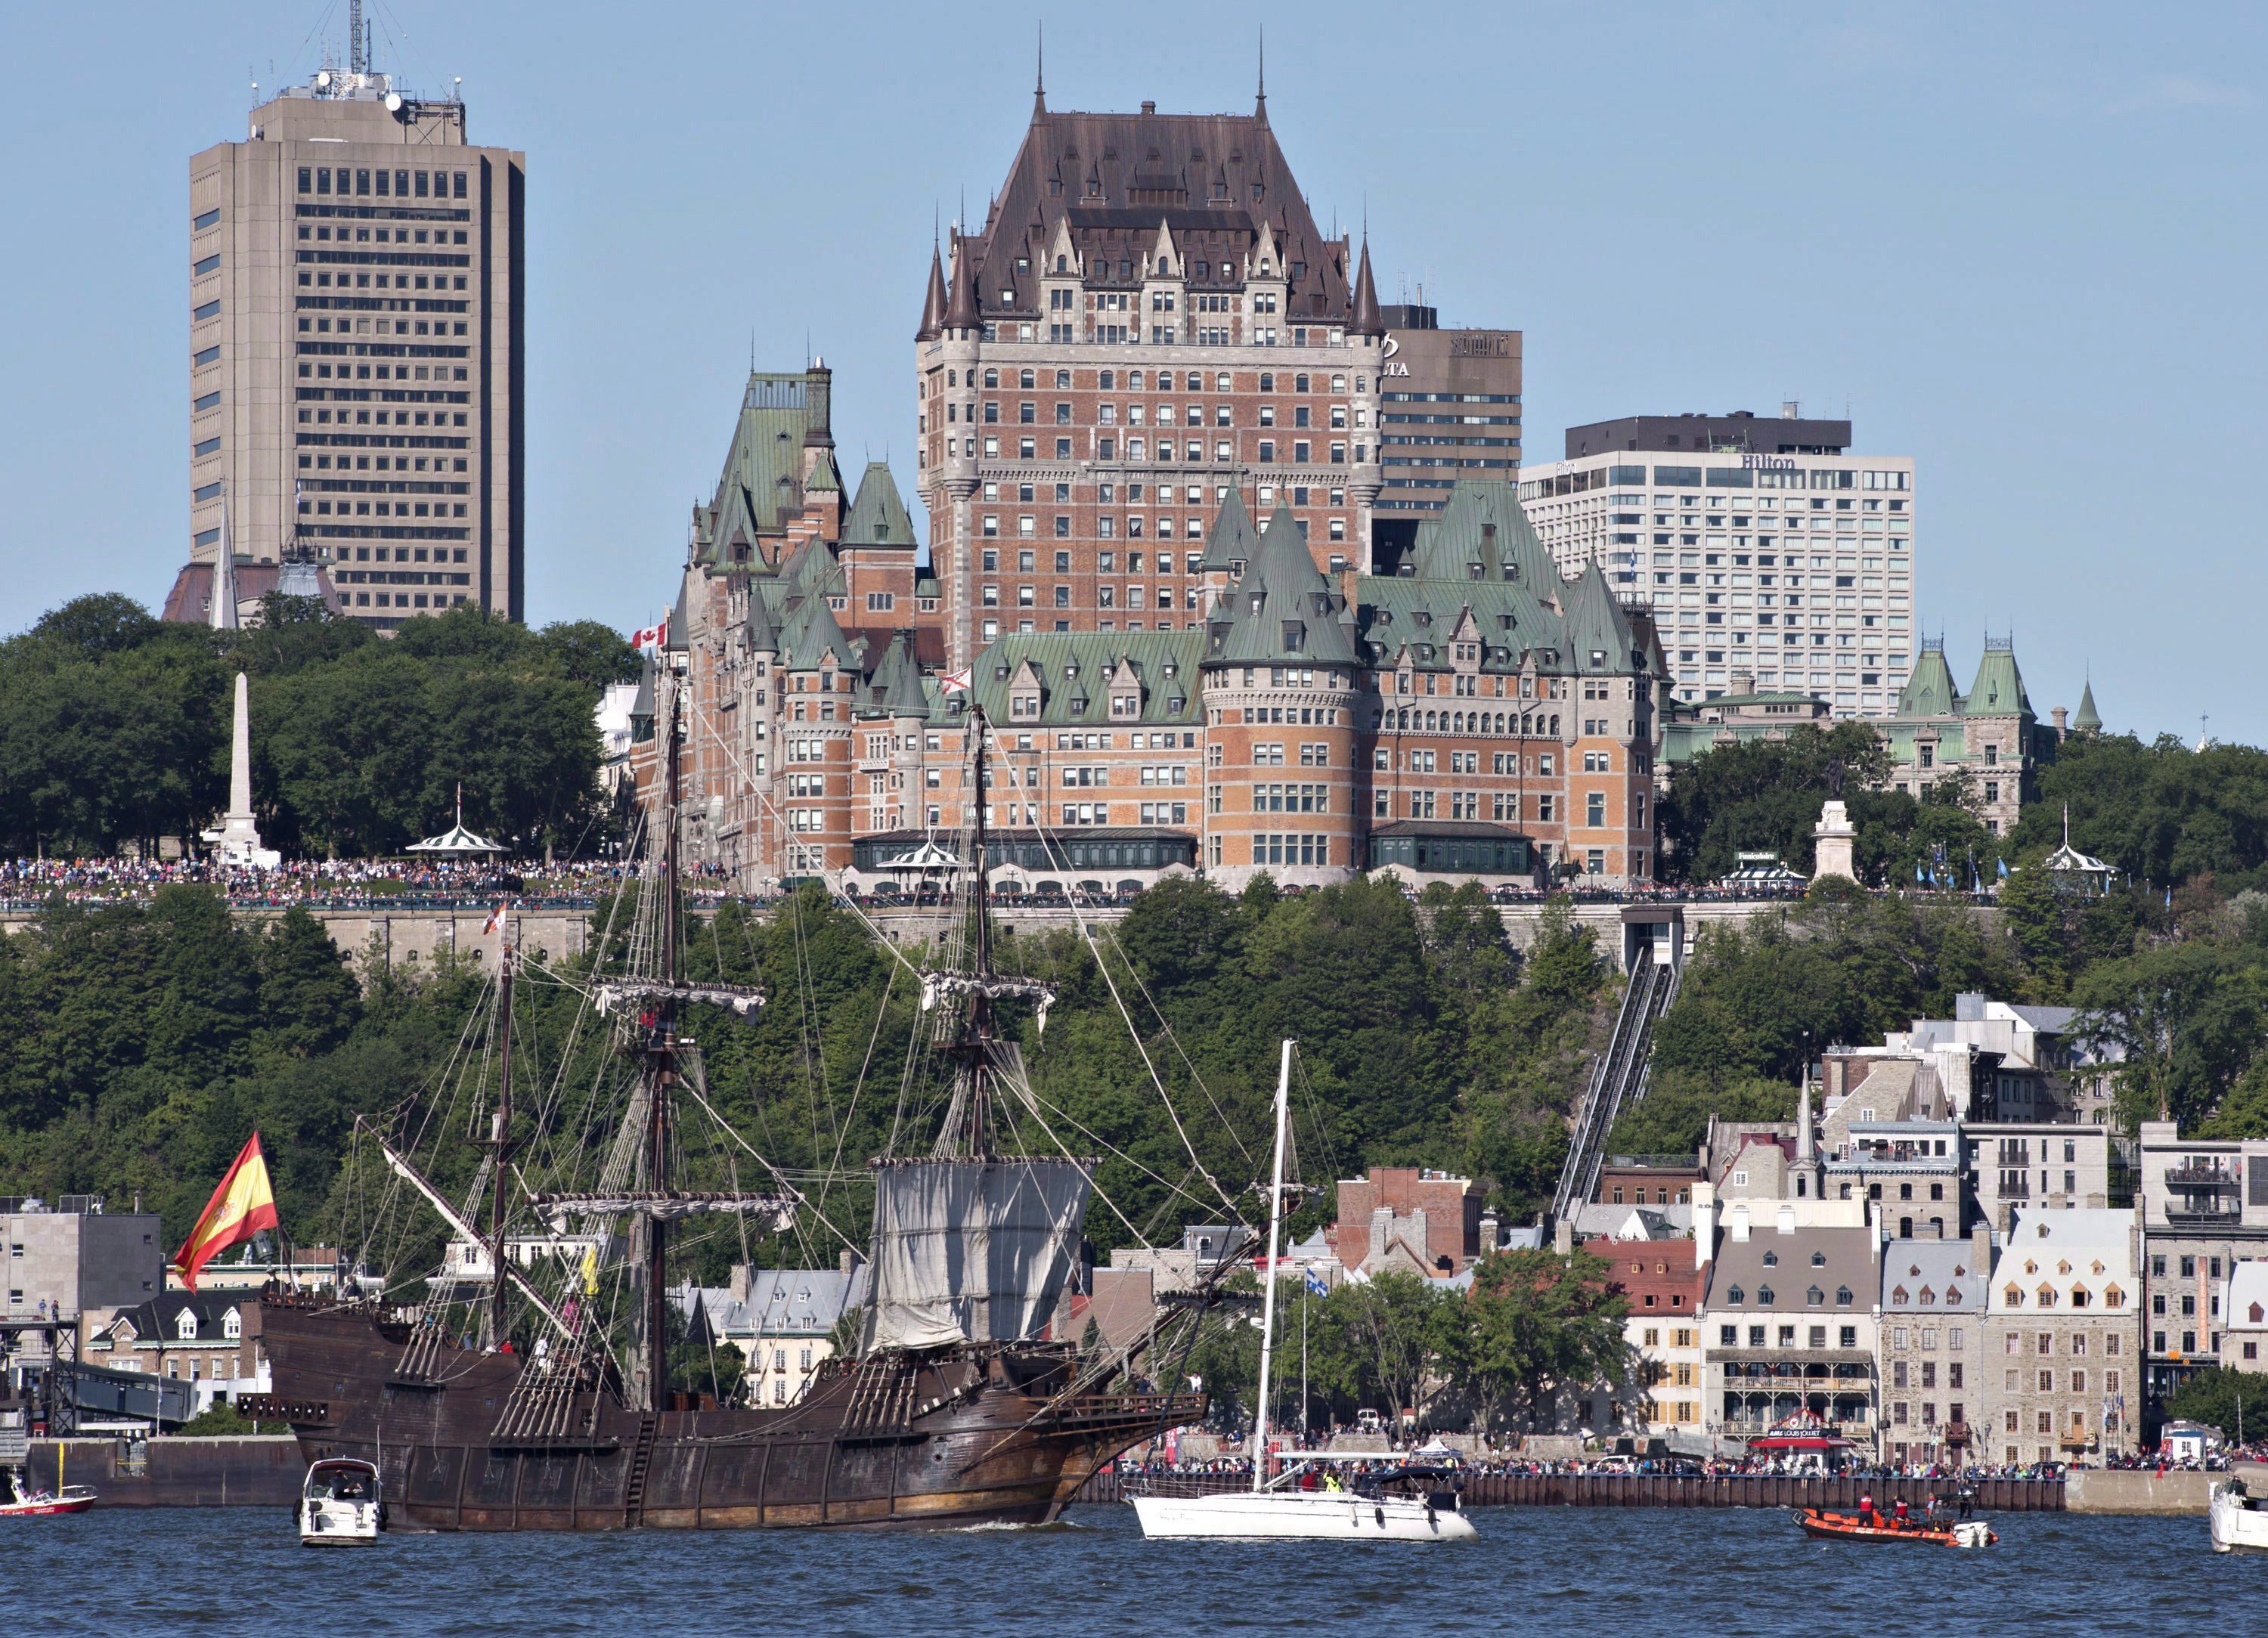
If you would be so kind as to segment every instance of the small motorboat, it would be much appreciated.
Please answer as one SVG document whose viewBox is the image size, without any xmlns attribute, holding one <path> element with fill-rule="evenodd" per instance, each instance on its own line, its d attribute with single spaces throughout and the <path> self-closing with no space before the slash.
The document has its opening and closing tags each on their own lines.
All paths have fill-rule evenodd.
<svg viewBox="0 0 2268 1638">
<path fill-rule="evenodd" d="M 0 1502 L 0 1517 L 40 1517 L 82 1513 L 93 1507 L 98 1496 L 90 1487 L 67 1486 L 52 1494 L 37 1488 L 18 1486 L 7 1502 Z"/>
<path fill-rule="evenodd" d="M 1806 1507 L 1796 1513 L 1797 1523 L 1807 1534 L 1816 1538 L 1874 1542 L 1919 1543 L 1971 1548 L 1989 1546 L 1998 1542 L 1998 1535 L 1981 1521 L 1941 1522 L 1918 1516 L 1903 1524 L 1879 1512 L 1869 1515 L 1848 1515 Z"/>
<path fill-rule="evenodd" d="M 313 1463 L 308 1471 L 297 1517 L 303 1545 L 312 1546 L 367 1545 L 375 1542 L 386 1522 L 379 1471 L 372 1463 L 350 1458 L 330 1458 Z"/>
<path fill-rule="evenodd" d="M 2209 1524 L 2212 1546 L 2216 1553 L 2225 1554 L 2239 1550 L 2268 1551 L 2268 1507 L 2250 1494 L 2244 1480 L 2234 1478 L 2213 1484 L 2209 1494 Z"/>
</svg>

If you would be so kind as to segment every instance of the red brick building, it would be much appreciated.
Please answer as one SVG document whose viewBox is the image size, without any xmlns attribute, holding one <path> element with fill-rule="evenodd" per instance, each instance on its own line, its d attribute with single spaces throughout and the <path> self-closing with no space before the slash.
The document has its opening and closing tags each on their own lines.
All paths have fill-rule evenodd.
<svg viewBox="0 0 2268 1638">
<path fill-rule="evenodd" d="M 1373 1167 L 1360 1179 L 1340 1179 L 1337 1185 L 1337 1218 L 1331 1238 L 1341 1264 L 1351 1274 L 1399 1267 L 1440 1278 L 1461 1272 L 1481 1254 L 1483 1193 L 1472 1180 L 1419 1168 Z"/>
</svg>

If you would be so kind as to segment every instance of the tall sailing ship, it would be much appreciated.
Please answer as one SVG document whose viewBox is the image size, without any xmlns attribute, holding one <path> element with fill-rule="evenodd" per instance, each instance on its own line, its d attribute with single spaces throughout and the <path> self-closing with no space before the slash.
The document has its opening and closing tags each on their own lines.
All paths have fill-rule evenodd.
<svg viewBox="0 0 2268 1638">
<path fill-rule="evenodd" d="M 1052 1521 L 1090 1475 L 1133 1445 L 1204 1414 L 1204 1394 L 1139 1392 L 1130 1348 L 1094 1353 L 1046 1334 L 1077 1261 L 1095 1164 L 1029 1141 L 1047 1126 L 1001 1007 L 1048 1003 L 1046 987 L 994 969 L 982 800 L 961 856 L 962 929 L 920 981 L 945 1111 L 926 1153 L 885 1155 L 873 1164 L 872 1293 L 858 1348 L 825 1361 L 794 1404 L 725 1404 L 669 1379 L 672 1238 L 714 1213 L 777 1234 L 814 1207 L 802 1188 L 736 1137 L 776 1186 L 763 1194 L 680 1187 L 678 1124 L 690 1108 L 713 1119 L 689 1010 L 747 1016 L 764 998 L 748 988 L 688 981 L 678 877 L 679 728 L 674 701 L 666 706 L 660 812 L 652 815 L 626 971 L 589 981 L 623 1066 L 618 1128 L 595 1177 L 553 1190 L 530 1185 L 537 1142 L 515 1129 L 511 1058 L 513 954 L 507 946 L 493 999 L 497 1068 L 479 1172 L 453 1201 L 414 1159 L 414 1124 L 357 1122 L 395 1186 L 440 1219 L 460 1248 L 485 1249 L 485 1300 L 467 1307 L 438 1280 L 414 1306 L 388 1304 L 384 1293 L 269 1296 L 261 1316 L 273 1389 L 251 1414 L 290 1422 L 309 1462 L 355 1458 L 379 1468 L 397 1527 L 482 1531 L 768 1527 L 930 1528 Z M 583 1255 L 526 1257 L 514 1223 Z M 600 1246 L 626 1248 L 606 1272 L 618 1277 L 611 1311 L 600 1292 Z M 985 790 L 986 728 L 972 712 L 975 790 Z"/>
</svg>

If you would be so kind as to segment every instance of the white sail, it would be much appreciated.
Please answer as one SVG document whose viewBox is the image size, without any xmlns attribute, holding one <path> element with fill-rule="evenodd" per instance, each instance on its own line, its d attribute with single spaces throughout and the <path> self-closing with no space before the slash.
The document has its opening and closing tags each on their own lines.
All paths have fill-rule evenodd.
<svg viewBox="0 0 2268 1638">
<path fill-rule="evenodd" d="M 1024 1341 L 1035 1336 L 1056 1308 L 1076 1254 L 1092 1178 L 1087 1162 L 1005 1157 L 984 1158 L 935 1157 L 882 1162 L 878 1167 L 873 1252 L 873 1296 L 865 1348 L 919 1348 L 975 1342 Z"/>
</svg>

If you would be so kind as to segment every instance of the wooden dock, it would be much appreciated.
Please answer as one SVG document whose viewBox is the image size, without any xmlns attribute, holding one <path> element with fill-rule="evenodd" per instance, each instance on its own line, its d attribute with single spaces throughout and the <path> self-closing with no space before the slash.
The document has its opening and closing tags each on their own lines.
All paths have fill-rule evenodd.
<svg viewBox="0 0 2268 1638">
<path fill-rule="evenodd" d="M 1467 1506 L 1559 1506 L 1596 1508 L 1821 1508 L 1854 1511 L 1863 1495 L 1870 1495 L 1885 1511 L 1902 1498 L 1918 1510 L 1934 1495 L 1950 1495 L 1965 1483 L 1955 1480 L 1826 1478 L 1750 1474 L 1702 1476 L 1600 1473 L 1565 1474 L 1513 1473 L 1478 1466 L 1466 1470 L 1464 1500 Z M 1966 1480 L 1978 1511 L 1994 1513 L 2063 1511 L 2066 1502 L 2064 1480 L 1992 1479 Z M 1216 1493 L 1248 1488 L 1248 1474 L 1174 1474 L 1166 1480 L 1176 1493 Z M 1082 1502 L 1119 1502 L 1140 1478 L 1104 1471 L 1091 1479 L 1077 1498 Z"/>
</svg>

